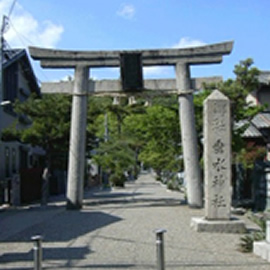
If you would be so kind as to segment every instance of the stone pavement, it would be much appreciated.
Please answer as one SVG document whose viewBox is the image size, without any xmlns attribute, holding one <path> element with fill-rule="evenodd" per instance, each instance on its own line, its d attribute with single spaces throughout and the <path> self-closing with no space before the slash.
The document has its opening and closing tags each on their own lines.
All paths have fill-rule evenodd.
<svg viewBox="0 0 270 270">
<path fill-rule="evenodd" d="M 127 183 L 126 188 L 113 190 L 93 190 L 85 193 L 84 208 L 80 211 L 66 211 L 64 201 L 59 198 L 45 208 L 35 205 L 0 212 L 0 269 L 33 269 L 33 258 L 31 236 L 40 234 L 44 236 L 43 249 L 43 269 L 119 269 L 156 269 L 156 258 L 155 235 L 153 231 L 158 228 L 165 228 L 168 232 L 164 235 L 165 243 L 165 251 L 166 269 L 177 270 L 184 269 L 188 270 L 203 269 L 216 270 L 220 269 L 245 270 L 270 270 L 270 264 L 253 254 L 240 253 L 237 249 L 240 235 L 211 233 L 198 233 L 190 229 L 191 217 L 204 215 L 204 211 L 200 209 L 190 209 L 183 203 L 183 193 L 167 191 L 165 187 L 156 182 L 150 174 L 142 174 L 137 181 Z"/>
</svg>

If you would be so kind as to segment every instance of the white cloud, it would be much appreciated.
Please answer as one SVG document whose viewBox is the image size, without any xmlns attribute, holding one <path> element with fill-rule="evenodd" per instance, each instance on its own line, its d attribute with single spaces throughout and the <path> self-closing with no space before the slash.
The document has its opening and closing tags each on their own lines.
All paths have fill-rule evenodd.
<svg viewBox="0 0 270 270">
<path fill-rule="evenodd" d="M 54 23 L 50 21 L 39 21 L 19 4 L 18 5 L 17 1 L 15 6 L 10 19 L 11 23 L 4 36 L 5 38 L 12 47 L 26 47 L 30 45 L 36 46 L 47 47 L 51 48 L 56 46 L 59 41 L 64 30 L 63 26 Z M 2 0 L 0 3 L 0 15 L 8 14 L 10 7 L 13 1 L 9 0 Z"/>
<path fill-rule="evenodd" d="M 180 39 L 178 43 L 172 46 L 172 48 L 181 48 L 196 47 L 206 45 L 206 43 L 200 40 L 192 39 L 189 37 L 184 37 Z"/>
<path fill-rule="evenodd" d="M 168 72 L 168 67 L 154 66 L 150 66 L 152 67 L 145 67 L 143 68 L 143 72 L 144 76 L 148 77 L 159 76 L 163 75 L 164 77 Z"/>
<path fill-rule="evenodd" d="M 43 44 L 44 44 L 48 43 L 47 47 L 53 47 L 60 41 L 62 33 L 63 33 L 64 29 L 61 25 L 56 25 L 54 24 L 50 21 L 45 21 L 43 24 L 44 27 L 43 30 L 44 31 L 39 34 L 39 41 Z"/>
<path fill-rule="evenodd" d="M 134 6 L 131 4 L 122 4 L 120 8 L 117 12 L 117 15 L 125 19 L 129 19 L 130 20 L 134 18 L 136 10 Z"/>
</svg>

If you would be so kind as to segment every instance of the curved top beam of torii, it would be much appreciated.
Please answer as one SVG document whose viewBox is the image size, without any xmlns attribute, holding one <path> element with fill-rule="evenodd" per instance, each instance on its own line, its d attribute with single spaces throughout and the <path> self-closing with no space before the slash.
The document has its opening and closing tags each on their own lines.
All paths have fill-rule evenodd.
<svg viewBox="0 0 270 270">
<path fill-rule="evenodd" d="M 136 54 L 141 54 L 143 66 L 168 65 L 174 65 L 180 62 L 193 65 L 203 64 L 222 63 L 222 56 L 231 53 L 233 46 L 233 41 L 229 41 L 227 42 L 213 44 L 197 47 L 177 49 L 166 49 L 144 50 L 132 50 L 98 51 L 81 51 L 61 50 L 49 49 L 34 47 L 29 47 L 30 54 L 32 58 L 41 61 L 41 66 L 45 68 L 74 68 L 79 65 L 90 67 L 120 67 L 120 58 L 121 54 L 133 53 Z"/>
</svg>

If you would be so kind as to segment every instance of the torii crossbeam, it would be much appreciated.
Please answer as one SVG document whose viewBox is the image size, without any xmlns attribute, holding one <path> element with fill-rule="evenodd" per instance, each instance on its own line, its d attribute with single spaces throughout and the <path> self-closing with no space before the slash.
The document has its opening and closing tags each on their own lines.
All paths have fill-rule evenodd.
<svg viewBox="0 0 270 270">
<path fill-rule="evenodd" d="M 205 46 L 180 49 L 170 49 L 148 50 L 130 50 L 108 51 L 80 51 L 60 50 L 48 49 L 33 47 L 29 47 L 29 50 L 32 57 L 37 60 L 41 60 L 41 66 L 45 68 L 74 68 L 79 65 L 90 67 L 120 67 L 120 54 L 131 53 L 141 54 L 143 66 L 170 65 L 175 65 L 179 62 L 194 65 L 205 64 L 222 63 L 222 56 L 230 53 L 233 46 L 233 42 L 224 42 Z"/>
</svg>

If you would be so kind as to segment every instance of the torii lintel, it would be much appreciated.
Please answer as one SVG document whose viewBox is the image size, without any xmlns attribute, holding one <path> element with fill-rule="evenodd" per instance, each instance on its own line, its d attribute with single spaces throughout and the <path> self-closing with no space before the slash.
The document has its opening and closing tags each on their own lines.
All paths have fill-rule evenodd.
<svg viewBox="0 0 270 270">
<path fill-rule="evenodd" d="M 229 41 L 227 42 L 219 43 L 196 47 L 177 49 L 165 49 L 143 50 L 132 50 L 98 51 L 83 51 L 61 50 L 49 49 L 34 47 L 28 47 L 32 58 L 41 61 L 41 66 L 45 68 L 73 68 L 79 65 L 90 67 L 117 67 L 121 66 L 120 59 L 121 54 L 141 54 L 143 66 L 172 65 L 181 62 L 192 65 L 222 63 L 222 56 L 231 53 L 233 46 L 233 41 Z"/>
</svg>

